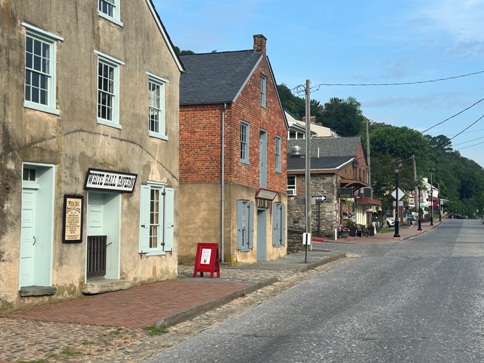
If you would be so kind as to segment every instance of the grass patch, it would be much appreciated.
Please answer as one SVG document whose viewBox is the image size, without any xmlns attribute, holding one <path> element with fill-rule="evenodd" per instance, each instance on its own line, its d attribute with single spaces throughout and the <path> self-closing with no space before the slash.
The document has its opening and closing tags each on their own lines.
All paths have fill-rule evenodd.
<svg viewBox="0 0 484 363">
<path fill-rule="evenodd" d="M 69 357 L 73 357 L 80 354 L 80 352 L 74 350 L 68 347 L 66 347 L 60 352 L 63 354 Z"/>
<path fill-rule="evenodd" d="M 48 362 L 44 359 L 39 359 L 41 360 L 27 361 L 19 361 L 19 363 L 46 363 Z"/>
<path fill-rule="evenodd" d="M 144 327 L 143 329 L 148 335 L 153 336 L 157 336 L 168 333 L 168 329 L 163 327 L 150 326 L 148 327 Z"/>
<path fill-rule="evenodd" d="M 80 343 L 83 345 L 89 345 L 94 344 L 94 342 L 89 340 L 85 340 Z"/>
</svg>

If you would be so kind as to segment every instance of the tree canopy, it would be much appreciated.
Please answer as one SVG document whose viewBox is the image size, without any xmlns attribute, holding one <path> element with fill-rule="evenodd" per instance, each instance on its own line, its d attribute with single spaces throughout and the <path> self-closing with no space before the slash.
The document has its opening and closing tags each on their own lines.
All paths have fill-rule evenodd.
<svg viewBox="0 0 484 363">
<path fill-rule="evenodd" d="M 364 116 L 360 108 L 360 104 L 354 97 L 350 97 L 345 100 L 337 98 L 332 98 L 322 105 L 319 101 L 311 100 L 311 115 L 316 117 L 317 123 L 330 128 L 341 136 L 361 136 L 364 148 L 366 152 L 366 136 L 365 123 L 369 121 L 369 136 L 370 142 L 372 187 L 376 198 L 381 199 L 385 208 L 391 205 L 392 199 L 389 194 L 395 187 L 395 166 L 400 165 L 399 183 L 401 189 L 414 190 L 415 186 L 413 163 L 413 157 L 415 157 L 418 177 L 432 179 L 433 185 L 440 187 L 440 196 L 448 201 L 444 209 L 451 213 L 457 213 L 470 216 L 482 216 L 484 212 L 484 169 L 474 161 L 461 156 L 459 152 L 453 150 L 451 140 L 445 135 L 434 136 L 424 135 L 413 129 L 406 127 L 399 127 L 381 123 L 371 122 Z M 305 116 L 305 100 L 292 94 L 291 90 L 283 84 L 277 86 L 283 107 L 295 117 L 301 119 Z"/>
</svg>

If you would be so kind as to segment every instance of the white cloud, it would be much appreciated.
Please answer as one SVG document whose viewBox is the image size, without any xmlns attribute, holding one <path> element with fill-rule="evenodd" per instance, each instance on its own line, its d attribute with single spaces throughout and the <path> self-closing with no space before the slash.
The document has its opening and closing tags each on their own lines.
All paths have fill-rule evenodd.
<svg viewBox="0 0 484 363">
<path fill-rule="evenodd" d="M 436 31 L 443 31 L 453 37 L 457 42 L 469 42 L 484 41 L 484 0 L 422 0 L 421 7 L 416 14 L 419 23 L 428 29 Z"/>
</svg>

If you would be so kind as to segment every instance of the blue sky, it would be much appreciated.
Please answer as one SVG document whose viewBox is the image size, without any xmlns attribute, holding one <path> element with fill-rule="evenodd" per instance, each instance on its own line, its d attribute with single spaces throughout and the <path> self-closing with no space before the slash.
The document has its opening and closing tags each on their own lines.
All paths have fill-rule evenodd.
<svg viewBox="0 0 484 363">
<path fill-rule="evenodd" d="M 267 51 L 277 82 L 286 84 L 291 89 L 304 84 L 307 79 L 311 81 L 311 98 L 324 103 L 333 97 L 343 98 L 354 97 L 360 102 L 363 114 L 371 120 L 397 126 L 406 126 L 422 132 L 478 102 L 474 107 L 426 132 L 433 136 L 444 135 L 452 139 L 453 149 L 484 167 L 484 118 L 479 120 L 484 114 L 484 90 L 484 0 L 323 0 L 319 1 L 309 0 L 290 1 L 286 0 L 178 0 L 154 0 L 155 6 L 173 43 L 181 49 L 198 53 L 252 49 L 254 34 L 264 34 L 267 39 Z M 390 86 L 337 86 L 333 84 L 383 84 L 414 83 L 410 85 Z M 424 82 L 472 74 L 477 74 L 439 82 Z"/>
</svg>

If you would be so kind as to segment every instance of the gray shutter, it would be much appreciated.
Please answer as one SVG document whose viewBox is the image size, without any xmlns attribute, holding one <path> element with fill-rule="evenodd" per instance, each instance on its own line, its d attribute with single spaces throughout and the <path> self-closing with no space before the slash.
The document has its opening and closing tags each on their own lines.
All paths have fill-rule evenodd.
<svg viewBox="0 0 484 363">
<path fill-rule="evenodd" d="M 150 187 L 147 185 L 141 185 L 140 192 L 140 215 L 139 238 L 139 252 L 147 253 L 149 250 L 150 213 Z"/>
<path fill-rule="evenodd" d="M 248 202 L 240 200 L 237 203 L 237 248 L 242 251 L 248 251 L 249 247 L 248 248 L 249 239 L 247 226 L 248 222 L 248 210 L 247 206 Z"/>
<path fill-rule="evenodd" d="M 164 217 L 164 241 L 163 250 L 166 252 L 170 252 L 173 250 L 174 230 L 174 188 L 165 188 L 164 199 L 164 209 L 163 213 Z"/>
<path fill-rule="evenodd" d="M 273 204 L 272 215 L 272 242 L 273 246 L 280 246 L 281 244 L 280 240 L 281 232 L 280 234 L 281 228 L 281 218 L 280 208 L 281 204 L 279 203 L 275 203 Z"/>
<path fill-rule="evenodd" d="M 286 242 L 286 206 L 283 204 L 281 204 L 280 217 L 280 228 L 281 242 L 281 246 L 284 246 Z"/>
<path fill-rule="evenodd" d="M 248 249 L 252 249 L 253 248 L 254 232 L 254 223 L 255 225 L 254 218 L 254 211 L 255 211 L 253 202 L 251 202 L 247 204 L 249 208 L 248 215 L 248 220 L 249 222 L 247 228 L 248 228 L 249 242 L 247 247 Z"/>
</svg>

